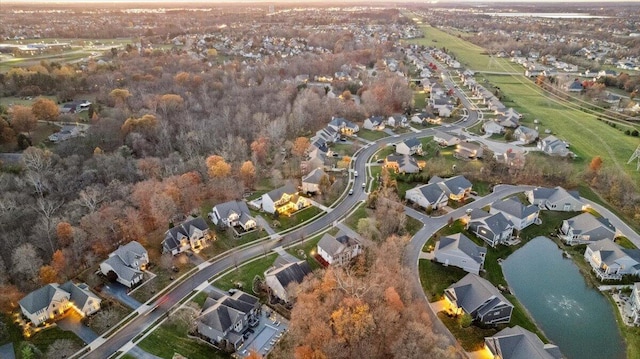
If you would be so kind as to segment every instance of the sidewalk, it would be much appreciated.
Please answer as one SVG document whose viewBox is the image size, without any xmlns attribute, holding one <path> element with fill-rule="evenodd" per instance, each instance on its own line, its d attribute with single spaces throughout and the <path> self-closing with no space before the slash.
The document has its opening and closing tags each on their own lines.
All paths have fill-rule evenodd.
<svg viewBox="0 0 640 359">
<path fill-rule="evenodd" d="M 329 213 L 334 209 L 325 206 L 317 202 L 312 199 L 308 198 L 309 202 L 314 206 L 319 208 L 328 213 Z"/>
<path fill-rule="evenodd" d="M 272 239 L 276 239 L 280 236 L 270 227 L 269 223 L 261 216 L 259 215 L 256 218 L 257 225 L 263 228 L 269 235 Z"/>
</svg>

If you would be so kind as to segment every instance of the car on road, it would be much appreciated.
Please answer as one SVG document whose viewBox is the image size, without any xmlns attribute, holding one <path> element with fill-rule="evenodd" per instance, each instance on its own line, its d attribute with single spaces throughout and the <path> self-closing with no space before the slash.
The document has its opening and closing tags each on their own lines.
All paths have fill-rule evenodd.
<svg viewBox="0 0 640 359">
<path fill-rule="evenodd" d="M 353 193 L 353 189 L 350 189 L 348 193 L 350 195 L 354 194 Z"/>
<path fill-rule="evenodd" d="M 358 177 L 358 171 L 354 171 L 354 177 Z"/>
<path fill-rule="evenodd" d="M 366 188 L 366 182 L 363 182 L 362 184 L 362 188 Z"/>
</svg>

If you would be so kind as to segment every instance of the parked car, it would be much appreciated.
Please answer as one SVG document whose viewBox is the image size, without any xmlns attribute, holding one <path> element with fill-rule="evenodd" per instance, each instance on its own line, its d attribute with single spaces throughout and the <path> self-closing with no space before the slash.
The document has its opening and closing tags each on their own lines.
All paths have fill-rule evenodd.
<svg viewBox="0 0 640 359">
<path fill-rule="evenodd" d="M 354 194 L 353 193 L 353 189 L 350 189 L 348 193 L 350 195 Z"/>
<path fill-rule="evenodd" d="M 354 177 L 358 177 L 358 171 L 354 171 Z"/>
<path fill-rule="evenodd" d="M 363 182 L 362 184 L 362 188 L 366 188 L 366 182 Z"/>
</svg>

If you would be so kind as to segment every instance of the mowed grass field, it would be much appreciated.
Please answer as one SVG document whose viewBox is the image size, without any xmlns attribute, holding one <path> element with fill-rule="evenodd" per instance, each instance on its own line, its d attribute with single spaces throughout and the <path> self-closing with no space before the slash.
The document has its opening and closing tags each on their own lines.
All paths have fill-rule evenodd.
<svg viewBox="0 0 640 359">
<path fill-rule="evenodd" d="M 636 171 L 635 164 L 626 164 L 631 155 L 640 143 L 638 137 L 631 137 L 599 120 L 595 116 L 576 109 L 567 108 L 563 102 L 550 98 L 539 88 L 523 75 L 502 75 L 484 74 L 483 76 L 493 85 L 498 87 L 506 97 L 505 105 L 512 107 L 525 116 L 524 122 L 531 125 L 534 118 L 542 122 L 540 126 L 541 137 L 545 136 L 543 131 L 548 128 L 558 137 L 569 142 L 571 150 L 580 157 L 574 162 L 578 169 L 585 168 L 594 156 L 600 156 L 603 160 L 603 166 L 610 170 L 627 172 L 636 182 L 640 181 L 640 173 Z M 410 42 L 427 46 L 444 47 L 460 62 L 472 70 L 512 73 L 522 73 L 523 69 L 506 59 L 498 58 L 491 60 L 484 49 L 457 37 L 430 26 L 422 26 L 426 38 L 410 40 Z"/>
</svg>

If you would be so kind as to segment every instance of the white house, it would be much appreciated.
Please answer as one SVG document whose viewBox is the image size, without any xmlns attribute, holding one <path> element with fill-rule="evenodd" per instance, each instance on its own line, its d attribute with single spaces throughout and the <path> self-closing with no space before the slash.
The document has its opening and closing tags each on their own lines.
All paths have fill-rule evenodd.
<svg viewBox="0 0 640 359">
<path fill-rule="evenodd" d="M 585 205 L 580 198 L 577 191 L 568 191 L 563 188 L 558 186 L 559 187 L 551 188 L 538 187 L 532 190 L 526 191 L 525 192 L 529 202 L 543 210 L 562 211 L 580 211 L 585 209 Z"/>
<path fill-rule="evenodd" d="M 294 182 L 288 181 L 285 185 L 262 195 L 262 209 L 268 213 L 275 213 L 276 211 L 281 214 L 290 213 L 304 208 L 310 205 L 309 200 L 304 197 L 299 195 Z"/>
<path fill-rule="evenodd" d="M 503 126 L 497 122 L 489 120 L 483 123 L 482 128 L 485 134 L 491 135 L 496 134 L 502 134 L 506 131 L 505 130 L 504 126 Z"/>
<path fill-rule="evenodd" d="M 501 201 L 497 201 L 492 204 L 490 210 L 491 214 L 501 213 L 509 220 L 513 223 L 516 230 L 522 230 L 537 221 L 540 210 L 538 206 L 532 205 L 525 206 L 515 197 L 511 197 Z"/>
<path fill-rule="evenodd" d="M 602 217 L 597 218 L 590 213 L 586 212 L 565 221 L 564 219 L 560 231 L 559 237 L 569 245 L 574 245 L 588 243 L 605 239 L 614 239 L 616 236 L 616 229 L 606 218 Z"/>
<path fill-rule="evenodd" d="M 458 267 L 470 273 L 478 274 L 482 270 L 487 250 L 480 246 L 478 246 L 463 234 L 458 233 L 441 238 L 436 244 L 434 254 L 434 260 L 446 266 L 453 266 Z"/>
<path fill-rule="evenodd" d="M 407 117 L 401 114 L 395 114 L 389 117 L 388 116 L 387 122 L 386 124 L 390 127 L 394 128 L 397 127 L 405 127 L 408 125 L 407 121 L 408 123 Z"/>
<path fill-rule="evenodd" d="M 86 284 L 76 284 L 70 281 L 60 285 L 57 283 L 48 284 L 28 294 L 23 298 L 19 302 L 22 313 L 36 326 L 41 324 L 47 320 L 54 319 L 56 316 L 61 315 L 69 309 L 73 309 L 83 317 L 95 313 L 100 309 L 101 299 L 91 292 Z"/>
<path fill-rule="evenodd" d="M 456 147 L 455 152 L 455 156 L 460 158 L 464 158 L 475 159 L 483 157 L 483 148 L 479 145 L 469 142 L 460 142 Z"/>
<path fill-rule="evenodd" d="M 120 247 L 109 255 L 109 258 L 100 264 L 100 270 L 103 275 L 109 277 L 111 271 L 115 274 L 118 282 L 130 288 L 142 281 L 143 277 L 143 272 L 149 262 L 148 253 L 138 242 L 132 241 Z"/>
<path fill-rule="evenodd" d="M 327 175 L 321 168 L 317 168 L 309 172 L 306 176 L 302 178 L 302 193 L 321 193 L 320 184 L 323 178 L 329 179 Z"/>
<path fill-rule="evenodd" d="M 415 154 L 422 155 L 423 152 L 422 143 L 421 141 L 414 137 L 415 138 L 410 138 L 400 143 L 396 144 L 395 151 L 396 153 L 404 155 L 413 155 Z"/>
<path fill-rule="evenodd" d="M 607 238 L 589 244 L 586 249 L 584 255 L 585 260 L 590 264 L 597 277 L 602 280 L 621 280 L 624 275 L 638 275 L 640 272 L 640 250 L 636 249 L 624 249 L 618 245 L 612 240 Z"/>
<path fill-rule="evenodd" d="M 380 131 L 384 130 L 385 126 L 384 116 L 373 116 L 366 119 L 365 120 L 363 124 L 363 128 L 366 129 L 376 131 Z"/>
<path fill-rule="evenodd" d="M 470 193 L 472 189 L 472 183 L 462 175 L 456 176 L 444 179 L 437 176 L 432 176 L 428 183 L 431 184 L 437 184 L 445 193 L 451 200 L 457 201 L 461 201 L 465 199 Z"/>
<path fill-rule="evenodd" d="M 506 244 L 512 237 L 514 226 L 512 222 L 501 213 L 491 214 L 481 209 L 475 209 L 471 211 L 469 221 L 467 224 L 467 228 L 491 246 L 495 247 L 499 244 Z"/>
<path fill-rule="evenodd" d="M 527 144 L 535 142 L 539 135 L 538 131 L 532 129 L 525 126 L 520 126 L 514 130 L 514 137 L 519 141 L 523 143 L 523 144 Z"/>
<path fill-rule="evenodd" d="M 459 137 L 452 135 L 449 134 L 441 131 L 435 130 L 434 133 L 433 140 L 439 144 L 441 146 L 447 147 L 459 144 L 461 141 Z"/>
<path fill-rule="evenodd" d="M 209 218 L 215 225 L 225 227 L 233 227 L 240 226 L 245 232 L 256 228 L 257 224 L 255 219 L 251 215 L 246 203 L 242 201 L 233 200 L 228 202 L 222 203 L 214 206 L 209 214 Z"/>
<path fill-rule="evenodd" d="M 637 326 L 640 326 L 640 282 L 635 282 L 630 297 L 626 304 L 624 308 L 624 313 L 629 322 Z"/>
<path fill-rule="evenodd" d="M 356 238 L 352 238 L 341 232 L 335 236 L 325 233 L 317 245 L 317 253 L 330 265 L 344 265 L 349 263 L 355 257 L 362 253 L 362 246 Z"/>
<path fill-rule="evenodd" d="M 288 288 L 291 283 L 301 283 L 305 276 L 311 273 L 311 269 L 306 261 L 288 262 L 286 260 L 275 265 L 264 273 L 266 285 L 272 290 L 272 295 L 278 298 L 284 302 L 289 302 L 291 299 L 291 293 L 288 292 Z"/>
<path fill-rule="evenodd" d="M 568 144 L 564 141 L 563 141 L 552 135 L 538 141 L 537 148 L 547 155 L 565 157 L 569 156 L 570 157 L 574 155 L 568 148 Z"/>
<path fill-rule="evenodd" d="M 328 127 L 329 127 L 342 134 L 348 135 L 352 135 L 359 131 L 359 126 L 356 124 L 343 118 L 337 117 L 333 117 L 331 121 L 329 122 Z"/>
<path fill-rule="evenodd" d="M 444 190 L 436 183 L 432 183 L 430 184 L 421 185 L 411 189 L 407 190 L 405 194 L 405 198 L 425 209 L 430 208 L 434 210 L 437 210 L 447 205 L 448 201 L 448 197 Z"/>
</svg>

